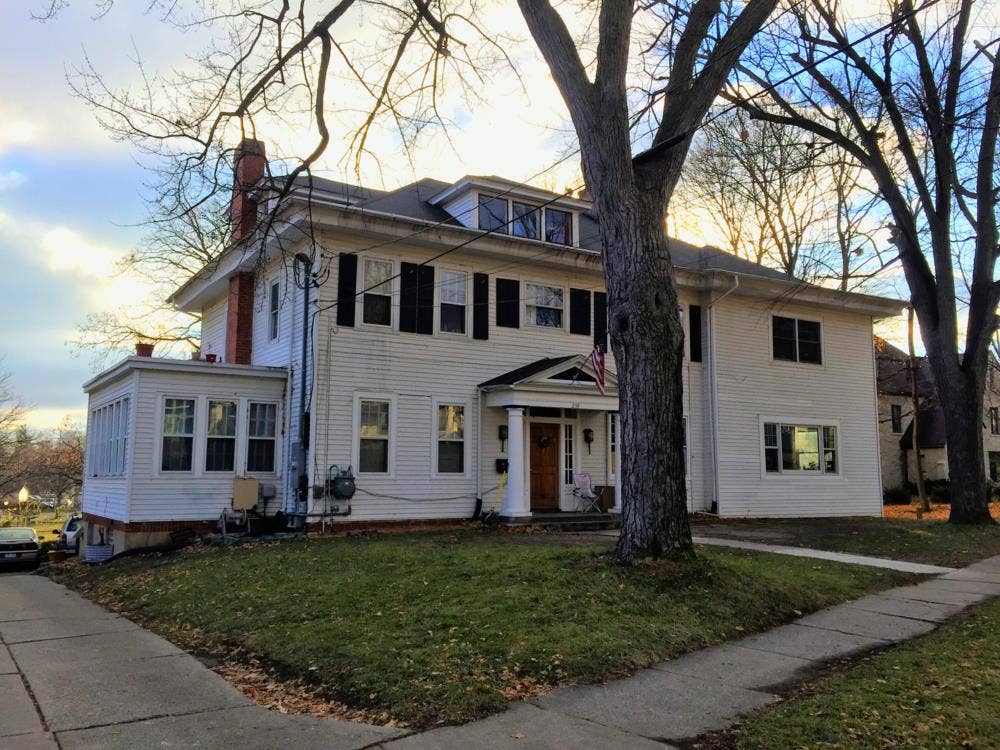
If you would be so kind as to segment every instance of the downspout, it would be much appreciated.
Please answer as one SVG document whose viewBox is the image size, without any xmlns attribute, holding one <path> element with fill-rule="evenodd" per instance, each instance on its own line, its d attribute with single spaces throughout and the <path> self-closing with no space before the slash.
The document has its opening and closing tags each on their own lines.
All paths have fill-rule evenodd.
<svg viewBox="0 0 1000 750">
<path fill-rule="evenodd" d="M 308 474 L 306 457 L 309 447 L 309 416 L 306 410 L 306 393 L 310 296 L 312 259 L 304 253 L 297 253 L 294 258 L 294 262 L 303 266 L 303 304 L 301 330 L 302 345 L 301 349 L 298 439 L 299 439 L 298 472 L 297 499 L 296 516 L 301 516 L 303 528 L 308 514 Z"/>
<path fill-rule="evenodd" d="M 481 470 L 482 458 L 481 452 L 483 423 L 482 404 L 482 390 L 477 387 L 477 406 L 476 459 L 475 463 L 476 481 L 476 491 L 473 520 L 477 519 L 481 516 L 482 506 Z"/>
<path fill-rule="evenodd" d="M 716 359 L 717 354 L 716 339 L 715 306 L 729 295 L 737 291 L 740 285 L 740 278 L 735 272 L 732 276 L 733 285 L 717 297 L 710 300 L 707 307 L 709 316 L 710 356 L 709 378 L 710 384 L 710 414 L 712 438 L 713 488 L 713 500 L 711 512 L 717 515 L 721 515 L 719 486 L 720 482 L 719 457 L 720 453 L 719 444 L 718 395 Z"/>
<path fill-rule="evenodd" d="M 879 493 L 880 516 L 884 516 L 884 495 L 882 471 L 881 438 L 879 416 L 879 386 L 877 356 L 874 333 L 875 317 L 871 321 L 871 346 L 873 375 L 874 429 L 876 445 L 878 449 L 879 460 L 877 462 L 877 489 Z"/>
</svg>

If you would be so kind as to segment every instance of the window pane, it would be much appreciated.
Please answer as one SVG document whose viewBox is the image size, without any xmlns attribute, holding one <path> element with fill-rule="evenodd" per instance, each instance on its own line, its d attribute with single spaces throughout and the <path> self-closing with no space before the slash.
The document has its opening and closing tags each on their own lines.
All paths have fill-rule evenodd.
<svg viewBox="0 0 1000 750">
<path fill-rule="evenodd" d="M 772 320 L 773 334 L 773 355 L 775 359 L 797 361 L 796 348 L 795 319 L 775 316 Z"/>
<path fill-rule="evenodd" d="M 786 470 L 819 471 L 819 429 L 814 427 L 781 425 L 782 456 L 782 468 Z"/>
<path fill-rule="evenodd" d="M 223 437 L 208 437 L 206 445 L 206 471 L 222 471 L 226 472 L 233 471 L 235 462 L 235 438 Z"/>
<path fill-rule="evenodd" d="M 269 473 L 274 471 L 275 439 L 248 439 L 247 464 L 247 472 L 256 472 Z"/>
<path fill-rule="evenodd" d="M 527 283 L 525 287 L 526 300 L 527 304 L 540 307 L 546 307 L 563 309 L 563 288 Z"/>
<path fill-rule="evenodd" d="M 381 401 L 361 401 L 360 434 L 363 438 L 371 438 L 375 437 L 388 438 L 389 434 L 389 402 Z"/>
<path fill-rule="evenodd" d="M 557 309 L 537 307 L 534 310 L 534 322 L 536 326 L 558 328 L 562 328 L 562 311 Z"/>
<path fill-rule="evenodd" d="M 193 437 L 180 437 L 164 436 L 163 441 L 161 471 L 190 471 L 192 467 L 192 459 Z"/>
<path fill-rule="evenodd" d="M 838 469 L 837 462 L 837 451 L 836 428 L 832 426 L 823 426 L 823 433 L 824 459 L 824 471 L 831 473 L 836 473 Z"/>
<path fill-rule="evenodd" d="M 441 279 L 440 298 L 441 302 L 460 305 L 466 304 L 467 277 L 466 272 L 441 271 Z"/>
<path fill-rule="evenodd" d="M 479 195 L 479 229 L 485 231 L 492 231 L 506 233 L 507 215 L 507 199 Z"/>
<path fill-rule="evenodd" d="M 777 447 L 767 447 L 765 450 L 765 470 L 768 472 L 779 472 L 779 451 Z"/>
<path fill-rule="evenodd" d="M 250 403 L 249 410 L 249 418 L 248 435 L 251 437 L 268 437 L 273 438 L 276 433 L 276 405 L 265 403 Z"/>
<path fill-rule="evenodd" d="M 391 325 L 391 296 L 367 293 L 363 297 L 363 322 L 368 324 L 385 325 Z"/>
<path fill-rule="evenodd" d="M 765 446 L 774 447 L 778 446 L 777 433 L 777 425 L 774 423 L 765 423 L 764 428 L 764 442 Z"/>
<path fill-rule="evenodd" d="M 236 403 L 229 401 L 209 401 L 207 435 L 221 437 L 226 436 L 231 437 L 236 435 Z"/>
<path fill-rule="evenodd" d="M 820 330 L 820 322 L 799 320 L 797 321 L 798 327 L 798 353 L 800 362 L 809 363 L 820 364 L 822 357 L 821 353 Z"/>
<path fill-rule="evenodd" d="M 546 209 L 545 213 L 546 235 L 546 241 L 559 244 L 572 245 L 572 214 L 568 212 L 552 209 Z"/>
<path fill-rule="evenodd" d="M 443 440 L 438 442 L 438 464 L 437 471 L 440 473 L 464 473 L 464 442 L 458 441 Z"/>
<path fill-rule="evenodd" d="M 380 439 L 368 439 L 362 438 L 360 441 L 359 472 L 365 472 L 388 473 L 388 440 Z"/>
<path fill-rule="evenodd" d="M 443 440 L 462 440 L 464 437 L 464 407 L 460 405 L 439 405 L 438 410 L 438 439 Z"/>
<path fill-rule="evenodd" d="M 512 204 L 513 222 L 512 226 L 514 235 L 520 237 L 535 239 L 539 238 L 539 218 L 540 211 L 537 207 L 521 203 L 515 202 Z"/>
<path fill-rule="evenodd" d="M 363 289 L 374 294 L 387 295 L 391 295 L 392 291 L 391 279 L 393 266 L 391 261 L 386 261 L 370 259 L 366 259 L 364 267 Z"/>
<path fill-rule="evenodd" d="M 465 305 L 441 304 L 440 327 L 443 332 L 465 333 L 466 310 Z"/>
<path fill-rule="evenodd" d="M 574 484 L 574 438 L 573 425 L 567 423 L 564 427 L 564 437 L 563 441 L 564 455 L 564 484 Z"/>
<path fill-rule="evenodd" d="M 193 435 L 194 425 L 195 401 L 191 399 L 177 399 L 169 398 L 165 400 L 164 413 L 164 435 Z"/>
</svg>

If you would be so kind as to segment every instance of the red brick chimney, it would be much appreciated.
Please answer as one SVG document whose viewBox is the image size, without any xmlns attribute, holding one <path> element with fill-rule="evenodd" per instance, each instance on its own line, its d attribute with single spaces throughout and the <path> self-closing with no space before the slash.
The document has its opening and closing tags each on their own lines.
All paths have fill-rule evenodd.
<svg viewBox="0 0 1000 750">
<path fill-rule="evenodd" d="M 250 194 L 255 185 L 264 177 L 267 164 L 264 144 L 260 141 L 245 138 L 236 150 L 234 156 L 234 180 L 230 214 L 232 235 L 232 242 L 236 243 L 252 232 L 257 222 L 258 214 L 258 203 Z"/>
<path fill-rule="evenodd" d="M 253 299 L 254 274 L 250 272 L 241 272 L 229 277 L 229 293 L 227 303 L 227 322 L 225 362 L 239 364 L 251 364 L 252 352 L 253 318 L 254 297 Z"/>
</svg>

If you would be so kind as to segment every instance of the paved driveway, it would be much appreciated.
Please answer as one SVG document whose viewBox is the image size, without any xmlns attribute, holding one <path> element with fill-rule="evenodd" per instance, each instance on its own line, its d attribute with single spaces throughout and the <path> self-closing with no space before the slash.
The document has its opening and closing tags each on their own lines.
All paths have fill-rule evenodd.
<svg viewBox="0 0 1000 750">
<path fill-rule="evenodd" d="M 105 610 L 39 575 L 0 575 L 0 717 L 0 747 L 9 750 L 20 748 L 101 748 L 239 748 L 245 750 L 272 748 L 362 748 L 400 735 L 398 730 L 330 719 L 282 715 L 257 706 L 196 659 L 161 638 Z"/>
</svg>

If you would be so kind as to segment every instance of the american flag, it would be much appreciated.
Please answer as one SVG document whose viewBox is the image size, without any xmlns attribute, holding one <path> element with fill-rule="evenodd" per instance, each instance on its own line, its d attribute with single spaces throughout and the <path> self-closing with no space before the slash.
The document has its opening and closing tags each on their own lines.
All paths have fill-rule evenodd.
<svg viewBox="0 0 1000 750">
<path fill-rule="evenodd" d="M 599 347 L 595 347 L 590 354 L 589 360 L 594 370 L 595 374 L 596 385 L 601 395 L 606 395 L 605 366 L 605 354 Z"/>
</svg>

